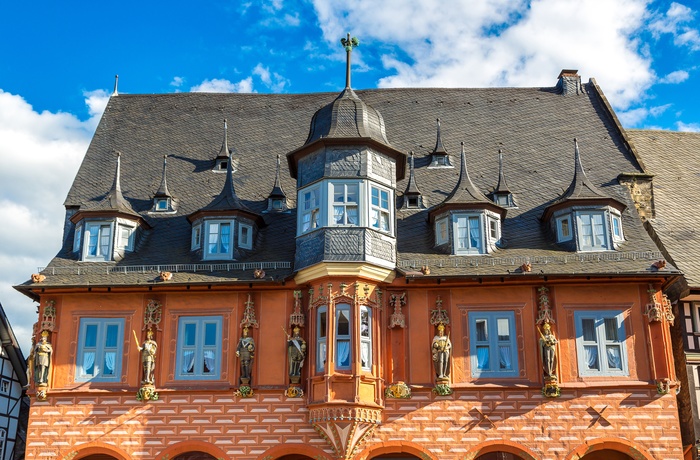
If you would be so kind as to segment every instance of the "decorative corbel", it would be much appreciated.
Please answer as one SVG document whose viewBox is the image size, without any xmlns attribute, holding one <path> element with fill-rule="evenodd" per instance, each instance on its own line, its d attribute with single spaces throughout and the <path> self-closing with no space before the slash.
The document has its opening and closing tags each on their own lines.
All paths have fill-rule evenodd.
<svg viewBox="0 0 700 460">
<path fill-rule="evenodd" d="M 402 311 L 402 307 L 406 306 L 406 292 L 402 292 L 400 295 L 393 293 L 390 297 L 389 304 L 393 307 L 393 311 L 394 310 L 389 319 L 389 323 L 388 327 L 391 329 L 395 327 L 406 328 L 405 317 Z"/>
</svg>

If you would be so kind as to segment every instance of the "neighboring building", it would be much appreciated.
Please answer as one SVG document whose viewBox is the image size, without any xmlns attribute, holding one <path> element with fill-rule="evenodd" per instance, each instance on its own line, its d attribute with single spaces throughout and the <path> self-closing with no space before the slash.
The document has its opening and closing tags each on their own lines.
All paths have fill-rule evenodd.
<svg viewBox="0 0 700 460">
<path fill-rule="evenodd" d="M 37 385 L 30 418 L 27 458 L 120 459 L 328 459 L 332 458 L 513 459 L 682 459 L 668 309 L 647 316 L 648 306 L 663 305 L 662 290 L 681 276 L 679 271 L 667 264 L 643 226 L 627 187 L 618 181 L 618 174 L 647 174 L 594 80 L 583 86 L 575 71 L 563 71 L 555 87 L 539 88 L 352 90 L 349 81 L 341 94 L 210 94 L 118 95 L 111 98 L 67 198 L 63 248 L 38 277 L 16 288 L 40 302 L 41 330 L 53 349 L 52 367 Z"/>
<path fill-rule="evenodd" d="M 700 193 L 700 133 L 628 130 L 628 134 L 640 153 L 650 173 L 654 175 L 653 182 L 654 214 L 647 217 L 647 223 L 650 233 L 656 237 L 666 259 L 684 272 L 683 280 L 668 286 L 665 291 L 674 304 L 680 321 L 675 325 L 677 366 L 681 387 L 679 398 L 684 444 L 700 444 L 700 235 L 694 211 L 698 208 L 696 201 Z"/>
<path fill-rule="evenodd" d="M 1 305 L 0 306 L 0 341 L 2 345 L 0 349 L 0 459 L 4 460 L 23 459 L 25 446 L 29 402 L 25 392 L 28 383 L 26 362 L 10 324 Z"/>
</svg>

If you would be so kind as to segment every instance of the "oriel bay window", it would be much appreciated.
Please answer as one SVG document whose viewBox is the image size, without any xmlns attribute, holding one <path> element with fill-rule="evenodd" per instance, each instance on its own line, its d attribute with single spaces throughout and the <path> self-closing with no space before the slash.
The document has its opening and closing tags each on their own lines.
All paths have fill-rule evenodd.
<svg viewBox="0 0 700 460">
<path fill-rule="evenodd" d="M 119 381 L 121 377 L 121 370 L 124 323 L 124 319 L 102 318 L 81 318 L 79 331 L 76 370 L 76 381 Z"/>
<path fill-rule="evenodd" d="M 218 379 L 220 374 L 222 316 L 208 316 L 206 317 L 180 317 L 178 323 L 177 360 L 177 366 L 176 379 Z"/>
<path fill-rule="evenodd" d="M 330 315 L 326 306 L 319 307 L 316 314 L 316 372 L 345 371 L 353 368 L 353 362 L 359 360 L 360 368 L 365 371 L 371 371 L 373 360 L 373 330 L 372 321 L 373 313 L 371 308 L 363 305 L 359 307 L 359 311 L 353 310 L 350 304 L 335 304 Z M 329 347 L 333 351 L 332 368 L 327 368 L 328 351 Z M 328 323 L 330 317 L 332 323 Z M 359 331 L 355 328 L 359 325 Z"/>
<path fill-rule="evenodd" d="M 333 192 L 333 216 L 332 225 L 340 225 L 355 226 L 360 224 L 359 219 L 359 183 L 339 183 L 333 182 L 331 185 Z"/>
</svg>

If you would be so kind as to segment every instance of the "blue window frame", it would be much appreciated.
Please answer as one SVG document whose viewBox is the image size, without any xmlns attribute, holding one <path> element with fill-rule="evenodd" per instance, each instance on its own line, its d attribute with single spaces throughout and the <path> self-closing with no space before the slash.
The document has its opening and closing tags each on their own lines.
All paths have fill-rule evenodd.
<svg viewBox="0 0 700 460">
<path fill-rule="evenodd" d="M 468 316 L 470 328 L 470 349 L 471 371 L 472 377 L 479 378 L 488 378 L 513 377 L 518 376 L 518 356 L 516 344 L 515 319 L 513 311 L 498 311 L 496 312 L 469 312 Z"/>
<path fill-rule="evenodd" d="M 205 316 L 203 317 L 180 317 L 178 323 L 177 360 L 175 378 L 181 380 L 218 379 L 220 375 L 221 359 L 222 316 Z"/>
<path fill-rule="evenodd" d="M 325 306 L 318 309 L 317 318 L 317 349 L 316 372 L 324 372 L 327 359 L 327 309 Z"/>
<path fill-rule="evenodd" d="M 231 245 L 232 241 L 231 230 L 233 221 L 206 221 L 206 250 L 205 259 L 227 259 L 232 257 L 232 249 Z"/>
<path fill-rule="evenodd" d="M 81 318 L 79 332 L 76 371 L 76 381 L 121 381 L 122 347 L 124 340 L 124 319 L 106 318 Z"/>
<path fill-rule="evenodd" d="M 624 327 L 622 310 L 601 310 L 599 311 L 576 311 L 574 315 L 576 326 L 576 341 L 579 371 L 579 376 L 625 376 L 629 375 L 625 342 L 626 337 Z"/>
<path fill-rule="evenodd" d="M 351 327 L 350 306 L 346 304 L 340 304 L 335 307 L 335 339 L 336 349 L 335 369 L 350 369 L 352 360 L 351 345 L 351 334 L 350 336 Z"/>
</svg>

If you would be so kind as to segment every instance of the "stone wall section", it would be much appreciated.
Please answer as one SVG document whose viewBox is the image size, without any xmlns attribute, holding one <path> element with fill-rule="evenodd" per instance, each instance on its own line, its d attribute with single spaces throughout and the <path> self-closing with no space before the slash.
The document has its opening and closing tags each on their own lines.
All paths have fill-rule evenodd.
<svg viewBox="0 0 700 460">
<path fill-rule="evenodd" d="M 521 445 L 543 460 L 561 460 L 577 447 L 596 438 L 621 438 L 644 449 L 660 460 L 683 458 L 675 395 L 658 395 L 655 389 L 644 387 L 639 389 L 562 389 L 562 398 L 550 399 L 543 398 L 538 389 L 457 389 L 452 396 L 436 397 L 427 389 L 415 389 L 412 399 L 387 399 L 383 422 L 360 448 L 364 452 L 381 443 L 409 442 L 420 446 L 437 459 L 463 459 L 478 445 L 507 441 Z M 231 392 L 212 394 L 193 392 L 161 393 L 161 400 L 146 403 L 138 402 L 132 393 L 105 395 L 78 394 L 50 396 L 46 402 L 32 401 L 26 459 L 69 457 L 86 445 L 102 443 L 127 453 L 132 458 L 157 458 L 167 447 L 184 442 L 199 441 L 213 444 L 232 459 L 251 460 L 259 458 L 270 448 L 280 444 L 312 446 L 327 453 L 329 459 L 333 457 L 330 447 L 309 424 L 305 398 L 288 398 L 279 390 L 260 390 L 251 398 L 240 399 Z"/>
</svg>

